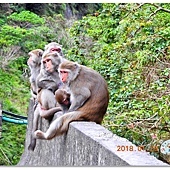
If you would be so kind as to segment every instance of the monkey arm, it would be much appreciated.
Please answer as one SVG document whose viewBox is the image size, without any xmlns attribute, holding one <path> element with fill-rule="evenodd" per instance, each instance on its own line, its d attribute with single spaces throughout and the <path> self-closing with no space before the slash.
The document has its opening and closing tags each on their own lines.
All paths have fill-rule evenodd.
<svg viewBox="0 0 170 170">
<path fill-rule="evenodd" d="M 59 112 L 57 111 L 61 111 L 63 110 L 59 107 L 55 107 L 47 110 L 45 110 L 41 108 L 40 111 L 40 116 L 46 119 L 47 119 L 54 115 L 54 113 Z"/>
<path fill-rule="evenodd" d="M 71 105 L 68 111 L 71 112 L 69 111 L 74 111 L 78 109 L 83 106 L 84 103 L 88 100 L 91 95 L 91 93 L 89 89 L 84 87 L 79 90 L 80 91 L 75 92 L 75 96 L 74 94 L 73 99 L 71 95 Z"/>
</svg>

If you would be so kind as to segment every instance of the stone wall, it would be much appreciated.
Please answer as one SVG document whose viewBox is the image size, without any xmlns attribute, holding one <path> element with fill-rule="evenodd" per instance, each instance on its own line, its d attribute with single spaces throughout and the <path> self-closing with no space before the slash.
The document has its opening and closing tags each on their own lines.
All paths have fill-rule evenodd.
<svg viewBox="0 0 170 170">
<path fill-rule="evenodd" d="M 164 163 L 152 156 L 148 153 L 140 150 L 142 148 L 136 146 L 126 139 L 118 136 L 106 129 L 104 127 L 93 122 L 74 122 L 70 123 L 69 129 L 67 133 L 61 136 L 55 138 L 49 141 L 43 140 L 37 140 L 37 144 L 34 152 L 30 151 L 27 149 L 30 141 L 30 137 L 32 125 L 33 112 L 32 107 L 32 100 L 30 104 L 28 116 L 28 127 L 26 135 L 25 145 L 25 149 L 17 166 L 168 166 L 168 164 Z M 39 128 L 46 132 L 49 125 L 47 121 L 42 118 L 39 124 Z M 134 151 L 123 151 L 124 149 L 127 150 L 127 147 Z"/>
</svg>

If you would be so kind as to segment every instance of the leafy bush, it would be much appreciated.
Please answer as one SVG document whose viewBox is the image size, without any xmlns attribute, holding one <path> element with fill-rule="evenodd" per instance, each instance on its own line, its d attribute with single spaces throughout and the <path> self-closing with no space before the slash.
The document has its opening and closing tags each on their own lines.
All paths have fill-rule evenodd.
<svg viewBox="0 0 170 170">
<path fill-rule="evenodd" d="M 149 152 L 159 158 L 163 159 L 159 152 L 159 148 L 162 142 L 170 138 L 169 93 L 170 93 L 169 78 L 170 40 L 169 42 L 170 32 L 169 24 L 170 16 L 169 10 L 170 4 L 137 4 L 133 3 L 119 4 L 102 4 L 102 8 L 93 15 L 91 14 L 86 16 L 81 20 L 68 22 L 60 15 L 55 15 L 52 17 L 40 17 L 28 11 L 23 11 L 20 13 L 14 13 L 7 18 L 0 21 L 1 28 L 0 37 L 0 44 L 3 56 L 9 56 L 5 51 L 6 47 L 21 46 L 20 57 L 13 58 L 14 60 L 0 69 L 0 87 L 1 91 L 0 96 L 4 102 L 4 107 L 9 110 L 19 113 L 23 110 L 25 111 L 28 104 L 29 94 L 29 81 L 24 78 L 27 73 L 26 58 L 25 56 L 28 51 L 37 48 L 42 48 L 50 41 L 57 41 L 63 45 L 65 55 L 69 59 L 91 67 L 101 73 L 108 83 L 110 98 L 109 107 L 103 122 L 103 125 L 117 135 L 125 137 L 135 144 L 142 146 Z M 10 161 L 15 164 L 17 159 L 12 162 L 11 155 L 11 150 L 5 149 L 7 146 L 3 144 L 4 148 L 2 154 L 6 150 L 6 154 Z M 2 163 L 9 164 L 6 158 Z M 16 105 L 12 105 L 15 101 Z"/>
<path fill-rule="evenodd" d="M 58 41 L 66 47 L 69 47 L 71 41 L 67 41 L 68 37 L 68 33 L 63 29 L 65 29 L 66 21 L 62 16 L 58 15 L 54 15 L 54 18 L 50 17 L 41 18 L 33 13 L 27 11 L 23 11 L 19 13 L 14 13 L 9 16 L 8 19 L 4 19 L 0 24 L 2 24 L 0 34 L 0 47 L 1 45 L 0 54 L 0 99 L 3 103 L 3 109 L 21 115 L 27 115 L 27 111 L 29 103 L 30 96 L 30 84 L 28 79 L 29 73 L 28 67 L 26 63 L 28 58 L 28 52 L 34 49 L 39 48 L 43 49 L 46 44 L 50 41 Z M 3 137 L 0 141 L 1 141 L 0 148 L 0 165 L 16 165 L 20 158 L 24 148 L 24 142 L 26 131 L 26 125 L 20 125 L 3 122 Z"/>
<path fill-rule="evenodd" d="M 41 25 L 39 24 L 43 24 L 45 23 L 44 19 L 40 17 L 34 13 L 29 11 L 22 11 L 18 13 L 16 12 L 13 13 L 9 16 L 6 18 L 10 21 L 8 22 L 12 22 L 12 20 L 15 24 L 17 21 L 17 26 L 20 25 L 18 26 L 23 26 L 23 23 L 25 23 L 24 27 L 27 27 L 31 25 L 29 24 L 37 25 L 35 24 Z"/>
<path fill-rule="evenodd" d="M 24 142 L 26 131 L 26 125 L 21 125 L 13 124 L 5 122 L 3 122 L 2 137 L 0 140 L 0 165 L 16 165 L 18 162 L 20 157 L 23 152 L 24 148 Z"/>
<path fill-rule="evenodd" d="M 3 109 L 14 113 L 19 115 L 23 115 L 26 116 L 27 114 L 29 100 L 30 96 L 30 92 L 28 80 L 24 78 L 24 77 L 21 70 L 26 67 L 23 63 L 20 58 L 11 62 L 6 69 L 6 72 L 4 69 L 0 69 L 0 99 L 3 103 Z M 26 125 L 19 125 L 11 123 L 5 122 L 3 120 L 2 131 L 2 137 L 0 140 L 0 165 L 15 165 L 17 164 L 24 149 L 24 143 L 26 131 Z"/>
<path fill-rule="evenodd" d="M 170 13 L 168 12 L 170 8 L 169 4 L 140 4 L 103 4 L 103 9 L 99 11 L 97 16 L 86 16 L 80 21 L 75 22 L 74 26 L 70 30 L 72 37 L 75 41 L 75 43 L 73 47 L 74 51 L 69 50 L 69 54 L 75 59 L 75 51 L 78 59 L 82 57 L 81 63 L 84 63 L 101 73 L 105 78 L 107 80 L 110 93 L 110 101 L 108 111 L 103 123 L 104 126 L 108 128 L 113 132 L 128 139 L 138 145 L 143 145 L 146 150 L 158 157 L 160 157 L 159 148 L 162 141 L 169 139 L 170 124 L 168 120 L 170 119 L 169 112 L 169 54 L 169 47 L 170 43 L 168 37 L 170 36 L 168 19 L 170 19 Z M 92 45 L 90 48 L 83 45 L 88 43 L 89 40 Z"/>
</svg>

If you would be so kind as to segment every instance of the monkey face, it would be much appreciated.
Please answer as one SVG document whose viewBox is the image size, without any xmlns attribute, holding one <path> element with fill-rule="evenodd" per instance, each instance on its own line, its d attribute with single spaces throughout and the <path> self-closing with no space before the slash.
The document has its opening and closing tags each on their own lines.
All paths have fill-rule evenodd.
<svg viewBox="0 0 170 170">
<path fill-rule="evenodd" d="M 48 72 L 51 73 L 57 70 L 60 63 L 61 63 L 61 59 L 60 55 L 56 52 L 54 53 L 50 53 L 43 57 L 43 61 L 42 59 L 44 69 Z"/>
<path fill-rule="evenodd" d="M 27 59 L 27 64 L 30 68 L 34 68 L 41 64 L 41 59 L 43 52 L 41 49 L 35 49 L 37 50 L 33 50 L 28 53 L 29 57 L 30 56 L 28 60 Z"/>
<path fill-rule="evenodd" d="M 53 72 L 54 70 L 52 62 L 50 58 L 45 58 L 43 61 L 43 63 L 44 67 L 47 72 Z"/>
<path fill-rule="evenodd" d="M 55 97 L 57 102 L 60 104 L 62 104 L 66 106 L 69 106 L 70 102 L 70 95 L 71 94 L 67 93 L 68 92 L 63 89 L 58 89 L 55 93 Z"/>
<path fill-rule="evenodd" d="M 60 79 L 63 83 L 67 83 L 68 81 L 68 77 L 69 73 L 65 70 L 60 70 L 59 75 Z"/>
</svg>

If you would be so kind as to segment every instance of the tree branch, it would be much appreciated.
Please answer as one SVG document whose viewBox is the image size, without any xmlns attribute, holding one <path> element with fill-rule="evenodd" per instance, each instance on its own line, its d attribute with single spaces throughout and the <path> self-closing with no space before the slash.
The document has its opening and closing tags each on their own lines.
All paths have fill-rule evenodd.
<svg viewBox="0 0 170 170">
<path fill-rule="evenodd" d="M 157 8 L 152 14 L 150 14 L 149 18 L 150 18 L 157 13 L 157 12 L 162 11 L 170 13 L 170 10 L 165 8 L 163 8 L 160 6 L 153 3 L 150 4 L 154 6 Z"/>
</svg>

